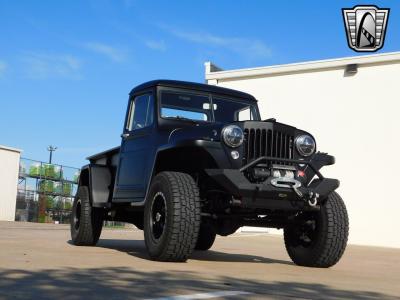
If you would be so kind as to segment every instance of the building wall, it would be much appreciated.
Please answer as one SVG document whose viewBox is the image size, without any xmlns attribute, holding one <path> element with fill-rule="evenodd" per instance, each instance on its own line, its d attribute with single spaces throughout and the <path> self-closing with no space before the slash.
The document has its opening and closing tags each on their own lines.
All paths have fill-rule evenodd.
<svg viewBox="0 0 400 300">
<path fill-rule="evenodd" d="M 15 219 L 16 202 L 18 179 L 19 165 L 20 155 L 20 151 L 15 149 L 0 146 L 0 221 L 14 221 Z"/>
<path fill-rule="evenodd" d="M 262 118 L 274 117 L 280 122 L 290 124 L 310 132 L 316 137 L 318 151 L 328 152 L 336 157 L 336 164 L 322 170 L 324 175 L 340 179 L 341 185 L 338 191 L 343 197 L 349 211 L 350 225 L 350 243 L 396 247 L 400 247 L 400 194 L 397 188 L 400 184 L 400 163 L 398 156 L 400 145 L 400 61 L 396 62 L 360 65 L 357 74 L 350 76 L 345 76 L 343 67 L 285 73 L 281 74 L 277 73 L 255 77 L 216 79 L 217 75 L 208 83 L 244 91 L 254 95 L 259 101 Z"/>
</svg>

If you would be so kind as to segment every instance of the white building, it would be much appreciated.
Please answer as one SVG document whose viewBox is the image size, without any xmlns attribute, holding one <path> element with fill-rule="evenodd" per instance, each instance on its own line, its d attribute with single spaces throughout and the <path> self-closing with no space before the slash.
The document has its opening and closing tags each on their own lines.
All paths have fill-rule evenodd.
<svg viewBox="0 0 400 300">
<path fill-rule="evenodd" d="M 20 156 L 21 150 L 16 149 L 7 147 L 0 145 L 0 221 L 15 221 L 16 202 L 18 181 L 19 166 Z"/>
<path fill-rule="evenodd" d="M 400 149 L 400 52 L 344 58 L 293 64 L 234 70 L 222 70 L 211 63 L 206 63 L 206 72 L 205 76 L 207 83 L 248 92 L 258 98 L 262 119 L 273 117 L 280 122 L 287 123 L 312 133 L 317 141 L 319 151 L 328 152 L 336 157 L 336 164 L 322 169 L 324 176 L 341 179 L 341 186 L 338 191 L 344 199 L 349 212 L 350 224 L 350 243 L 396 247 L 400 247 L 400 188 L 400 162 L 397 156 Z"/>
</svg>

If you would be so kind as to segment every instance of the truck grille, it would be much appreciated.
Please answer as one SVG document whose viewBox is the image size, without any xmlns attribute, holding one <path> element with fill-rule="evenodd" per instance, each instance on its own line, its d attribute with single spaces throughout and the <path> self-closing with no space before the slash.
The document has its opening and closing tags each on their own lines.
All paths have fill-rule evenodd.
<svg viewBox="0 0 400 300">
<path fill-rule="evenodd" d="M 266 156 L 280 158 L 293 159 L 293 146 L 294 136 L 290 134 L 275 130 L 271 129 L 251 128 L 244 128 L 244 158 L 243 164 L 246 164 L 262 156 Z"/>
</svg>

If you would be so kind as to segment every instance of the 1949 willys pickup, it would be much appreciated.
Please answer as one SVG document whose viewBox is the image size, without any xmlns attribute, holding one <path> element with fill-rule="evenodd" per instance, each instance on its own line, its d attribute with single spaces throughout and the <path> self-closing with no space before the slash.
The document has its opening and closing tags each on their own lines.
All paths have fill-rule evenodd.
<svg viewBox="0 0 400 300">
<path fill-rule="evenodd" d="M 316 151 L 316 142 L 312 135 L 302 130 L 278 122 L 274 119 L 261 120 L 256 99 L 249 94 L 229 89 L 203 84 L 165 80 L 156 80 L 139 85 L 131 91 L 123 129 L 121 146 L 89 157 L 90 163 L 82 168 L 77 194 L 74 201 L 71 225 L 72 242 L 76 245 L 95 245 L 100 236 L 104 219 L 131 223 L 144 230 L 146 248 L 152 259 L 163 261 L 185 261 L 195 249 L 208 250 L 213 244 L 216 234 L 224 236 L 232 234 L 242 226 L 283 228 L 285 246 L 290 257 L 298 265 L 316 267 L 330 267 L 339 261 L 346 247 L 348 234 L 348 218 L 345 204 L 335 190 L 340 185 L 338 180 L 324 177 L 320 172 L 321 167 L 335 163 L 333 156 Z"/>
</svg>

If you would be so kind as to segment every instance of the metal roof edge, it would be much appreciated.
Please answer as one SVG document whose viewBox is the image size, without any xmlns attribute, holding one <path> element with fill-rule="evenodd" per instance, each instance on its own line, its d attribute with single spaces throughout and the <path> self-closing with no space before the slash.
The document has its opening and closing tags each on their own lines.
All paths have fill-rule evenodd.
<svg viewBox="0 0 400 300">
<path fill-rule="evenodd" d="M 191 82 L 187 81 L 175 80 L 157 79 L 159 80 L 154 80 L 143 83 L 135 87 L 131 90 L 130 95 L 132 95 L 139 91 L 156 86 L 173 87 L 187 89 L 192 89 L 212 93 L 219 94 L 223 94 L 239 98 L 245 98 L 252 101 L 257 101 L 253 96 L 247 93 L 240 91 L 223 87 L 221 87 L 204 83 Z"/>
<path fill-rule="evenodd" d="M 312 61 L 279 65 L 261 67 L 238 69 L 219 71 L 214 71 L 206 65 L 206 69 L 205 76 L 206 80 L 234 79 L 235 78 L 250 77 L 266 75 L 270 75 L 284 73 L 306 72 L 311 70 L 339 68 L 350 64 L 367 65 L 378 63 L 383 63 L 399 61 L 400 63 L 400 52 L 389 52 L 387 53 L 358 56 L 347 57 L 323 60 Z M 209 66 L 213 64 L 208 61 Z"/>
<path fill-rule="evenodd" d="M 21 153 L 23 151 L 20 149 L 14 148 L 2 145 L 0 145 L 0 150 L 12 151 L 13 152 Z"/>
</svg>

